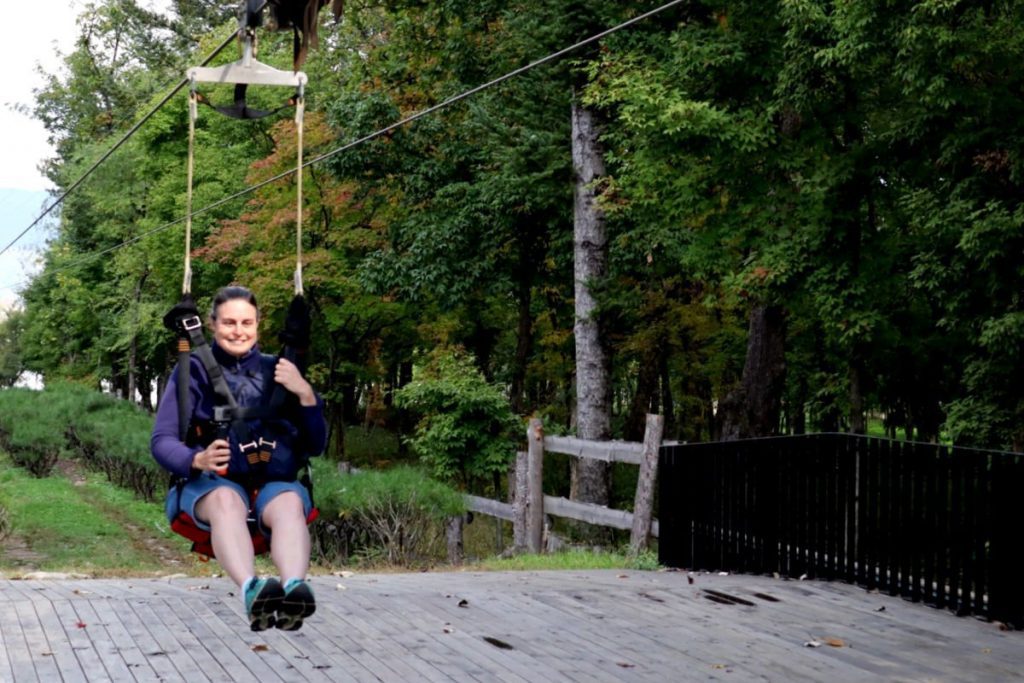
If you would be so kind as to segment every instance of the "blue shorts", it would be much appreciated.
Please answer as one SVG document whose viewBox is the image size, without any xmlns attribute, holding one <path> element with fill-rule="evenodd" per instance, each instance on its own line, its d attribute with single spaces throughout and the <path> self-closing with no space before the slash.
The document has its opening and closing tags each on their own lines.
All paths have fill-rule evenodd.
<svg viewBox="0 0 1024 683">
<path fill-rule="evenodd" d="M 191 516 L 198 528 L 209 531 L 209 524 L 199 519 L 195 512 L 196 505 L 201 498 L 219 487 L 228 487 L 236 492 L 248 508 L 250 501 L 249 495 L 241 485 L 233 481 L 210 472 L 202 472 L 200 476 L 185 483 L 180 492 L 178 487 L 174 486 L 169 490 L 165 503 L 165 512 L 169 521 L 173 520 L 182 511 Z M 312 510 L 312 501 L 306 487 L 297 481 L 287 482 L 273 481 L 267 483 L 260 489 L 251 512 L 255 515 L 258 528 L 264 536 L 270 538 L 270 530 L 262 527 L 262 515 L 267 505 L 277 496 L 288 491 L 292 491 L 299 495 L 303 505 L 304 514 L 307 520 Z"/>
</svg>

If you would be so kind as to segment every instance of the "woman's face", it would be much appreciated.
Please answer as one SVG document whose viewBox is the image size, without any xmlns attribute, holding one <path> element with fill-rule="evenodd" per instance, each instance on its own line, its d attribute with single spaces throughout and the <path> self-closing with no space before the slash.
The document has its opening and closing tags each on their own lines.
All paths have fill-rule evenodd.
<svg viewBox="0 0 1024 683">
<path fill-rule="evenodd" d="M 218 346 L 226 352 L 236 357 L 242 357 L 256 344 L 258 335 L 258 315 L 255 306 L 242 299 L 231 299 L 221 304 L 216 311 L 216 318 L 212 321 L 214 339 Z"/>
</svg>

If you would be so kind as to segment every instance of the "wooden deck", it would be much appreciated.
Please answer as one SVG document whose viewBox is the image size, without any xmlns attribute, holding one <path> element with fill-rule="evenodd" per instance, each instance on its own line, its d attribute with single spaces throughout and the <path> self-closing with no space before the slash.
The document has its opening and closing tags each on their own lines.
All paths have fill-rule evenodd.
<svg viewBox="0 0 1024 683">
<path fill-rule="evenodd" d="M 66 681 L 505 681 L 509 683 L 619 681 L 997 681 L 1024 680 L 1024 634 L 844 584 L 737 575 L 697 575 L 691 585 L 685 572 L 568 571 L 564 572 L 380 574 L 313 578 L 320 608 L 301 631 L 251 633 L 243 620 L 241 602 L 227 579 L 0 581 L 0 681 L 15 683 Z"/>
</svg>

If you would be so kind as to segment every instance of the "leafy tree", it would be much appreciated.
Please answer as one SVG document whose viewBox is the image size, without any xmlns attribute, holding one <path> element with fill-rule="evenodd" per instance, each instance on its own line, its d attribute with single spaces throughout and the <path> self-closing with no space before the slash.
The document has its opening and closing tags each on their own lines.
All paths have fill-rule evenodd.
<svg viewBox="0 0 1024 683">
<path fill-rule="evenodd" d="M 438 349 L 421 369 L 421 374 L 397 393 L 397 400 L 421 416 L 411 443 L 421 460 L 436 478 L 455 483 L 465 490 L 479 491 L 493 479 L 500 494 L 499 475 L 507 471 L 513 456 L 512 437 L 518 423 L 502 390 L 486 381 L 469 355 L 457 349 Z"/>
<path fill-rule="evenodd" d="M 20 338 L 23 322 L 23 312 L 18 309 L 0 310 L 0 362 L 0 387 L 7 388 L 12 387 L 20 378 L 24 370 L 20 347 Z"/>
</svg>

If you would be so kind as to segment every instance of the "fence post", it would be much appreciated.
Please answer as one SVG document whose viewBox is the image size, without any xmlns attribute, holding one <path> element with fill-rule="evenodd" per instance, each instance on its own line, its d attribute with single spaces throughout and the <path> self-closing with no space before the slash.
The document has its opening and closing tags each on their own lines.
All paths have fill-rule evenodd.
<svg viewBox="0 0 1024 683">
<path fill-rule="evenodd" d="M 527 520 L 527 541 L 530 552 L 541 553 L 543 532 L 543 465 L 544 449 L 543 440 L 544 436 L 542 423 L 540 419 L 532 418 L 529 423 L 527 434 L 528 449 Z"/>
<path fill-rule="evenodd" d="M 661 415 L 647 414 L 644 441 L 643 456 L 641 461 L 635 498 L 630 544 L 630 553 L 634 556 L 647 549 L 652 523 L 652 514 L 655 482 L 656 478 L 660 444 L 662 439 L 665 418 Z"/>
<path fill-rule="evenodd" d="M 462 565 L 464 558 L 464 542 L 463 538 L 464 520 L 464 515 L 457 515 L 448 518 L 446 526 L 446 534 L 448 561 L 453 565 Z"/>
<path fill-rule="evenodd" d="M 528 453 L 524 451 L 516 452 L 516 458 L 514 474 L 512 510 L 513 510 L 513 548 L 516 553 L 525 552 L 528 548 L 529 531 L 528 526 Z"/>
</svg>

